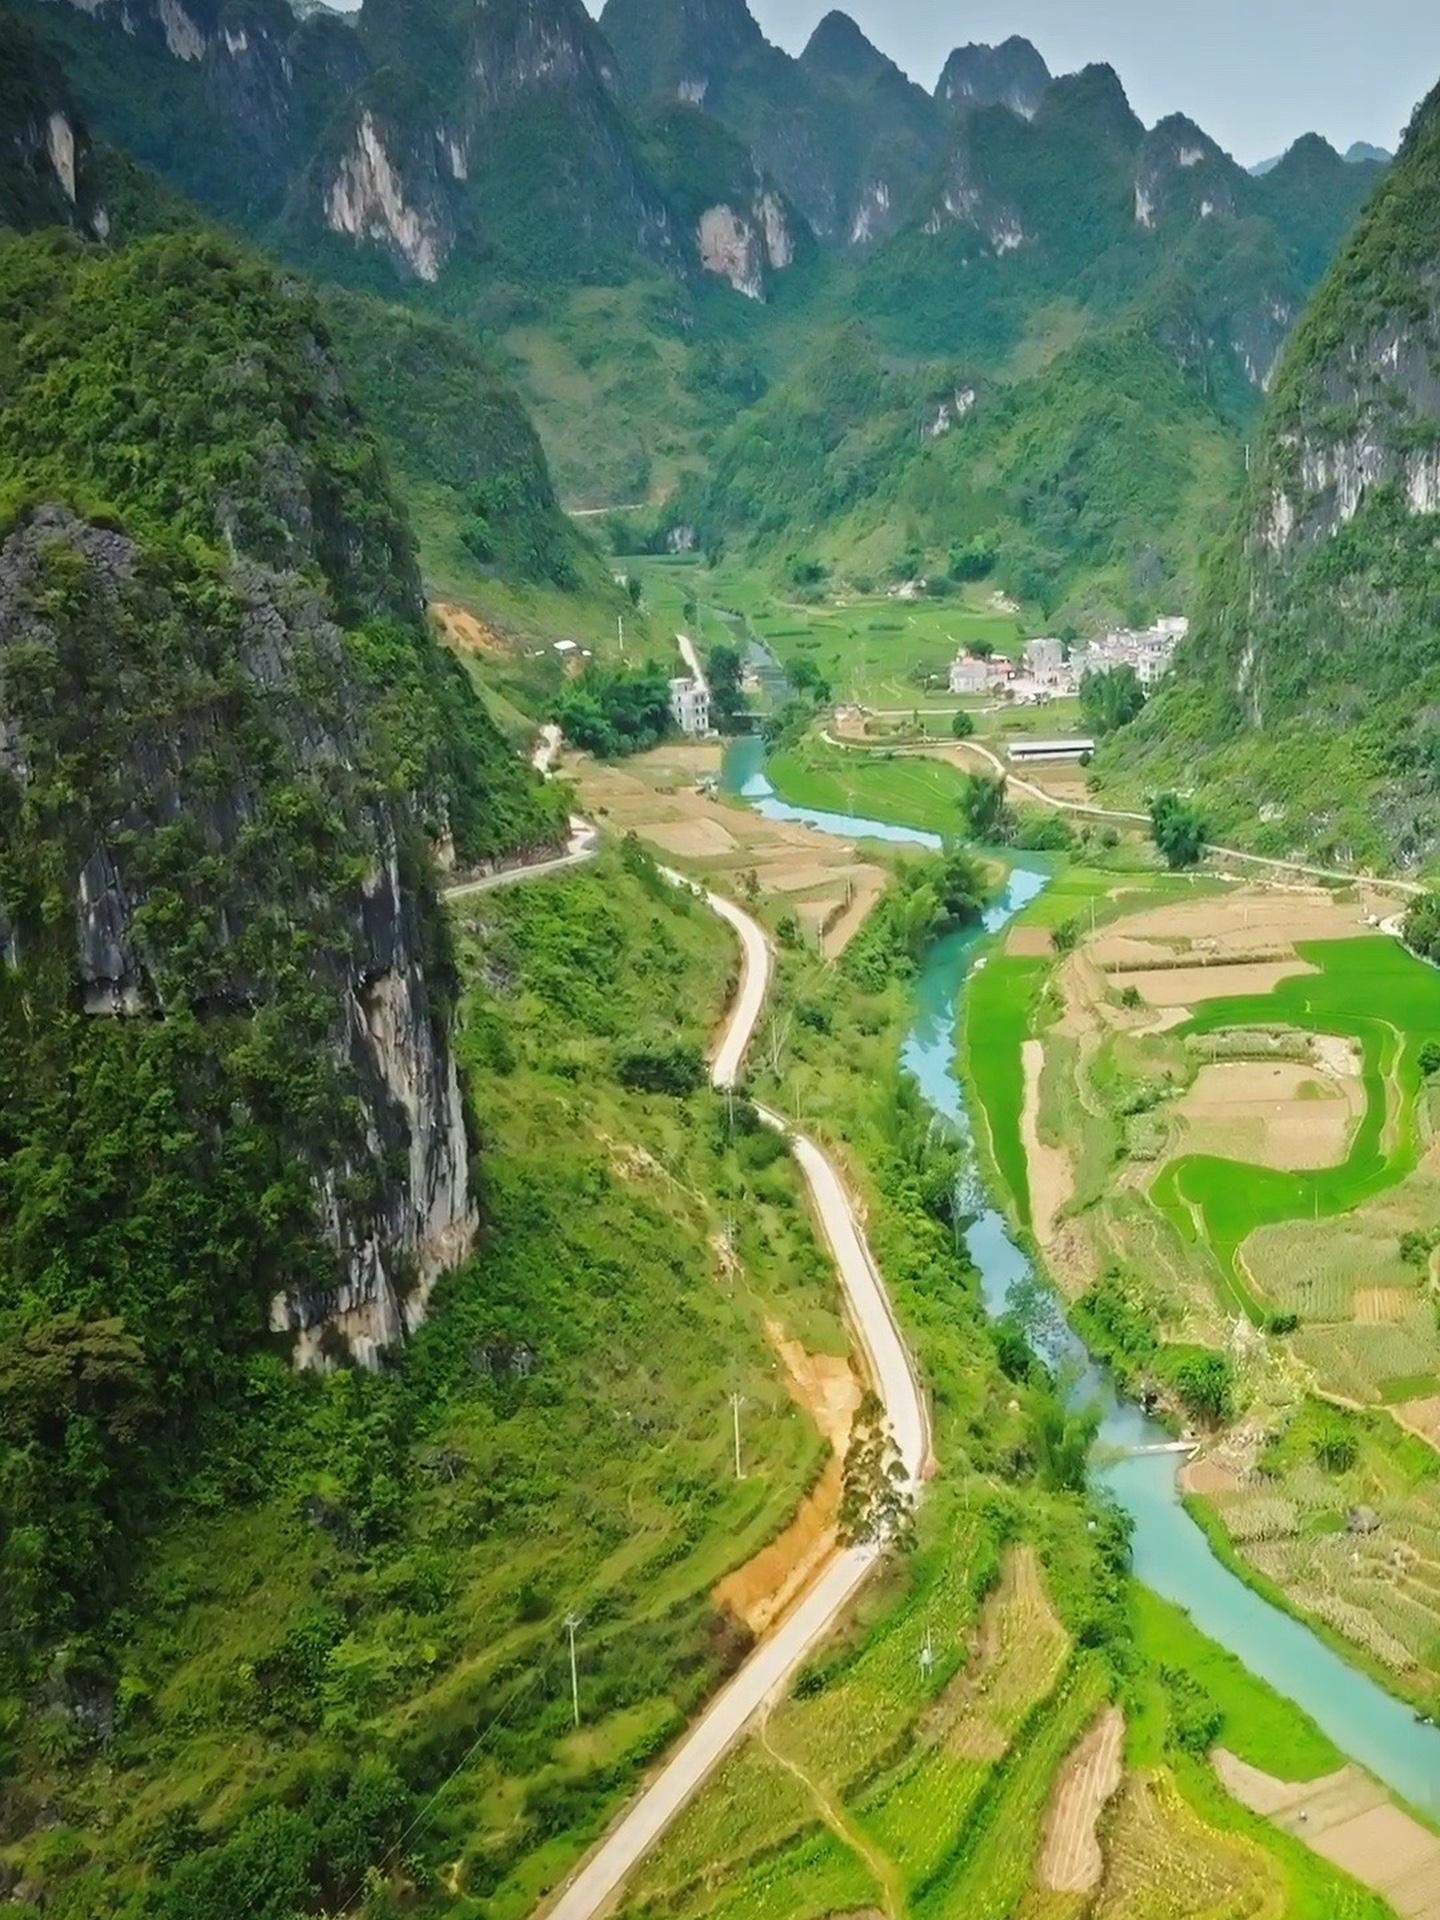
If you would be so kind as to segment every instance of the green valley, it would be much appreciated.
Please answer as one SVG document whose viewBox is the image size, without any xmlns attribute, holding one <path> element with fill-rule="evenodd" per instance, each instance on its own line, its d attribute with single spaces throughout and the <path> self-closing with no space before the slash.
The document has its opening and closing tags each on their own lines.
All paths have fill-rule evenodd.
<svg viewBox="0 0 1440 1920">
<path fill-rule="evenodd" d="M 1164 55 L 1101 4 L 1067 73 L 1024 37 L 949 47 L 932 8 L 800 20 L 753 0 L 0 0 L 0 1907 L 24 1920 L 1440 1920 L 1440 935 L 1435 788 L 1436 95 L 1389 155 L 1397 53 L 1378 24 L 1346 80 L 1347 153 L 1304 126 L 1338 60 L 1328 38 L 1167 19 Z"/>
</svg>

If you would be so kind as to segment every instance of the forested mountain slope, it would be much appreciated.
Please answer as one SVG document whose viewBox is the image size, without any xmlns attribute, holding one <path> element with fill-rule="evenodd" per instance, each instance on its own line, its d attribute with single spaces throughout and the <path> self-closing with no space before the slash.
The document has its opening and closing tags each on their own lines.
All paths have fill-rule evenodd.
<svg viewBox="0 0 1440 1920">
<path fill-rule="evenodd" d="M 1244 512 L 1209 573 L 1199 620 L 1172 682 L 1108 759 L 1114 780 L 1184 780 L 1198 785 L 1217 825 L 1281 853 L 1296 850 L 1365 863 L 1428 864 L 1440 846 L 1440 649 L 1440 577 L 1435 546 L 1440 506 L 1440 296 L 1440 95 L 1432 95 L 1417 112 L 1398 161 L 1320 288 L 1287 350 L 1268 408 Z"/>
<path fill-rule="evenodd" d="M 196 1396 L 223 1408 L 241 1389 L 243 1357 L 278 1337 L 302 1359 L 373 1354 L 420 1322 L 433 1280 L 466 1254 L 476 1223 L 470 1132 L 449 1040 L 451 977 L 434 907 L 431 860 L 463 867 L 563 835 L 563 808 L 512 759 L 457 666 L 435 647 L 422 620 L 412 538 L 372 439 L 349 401 L 314 300 L 220 239 L 186 234 L 98 252 L 51 233 L 0 237 L 0 1049 L 0 1260 L 5 1270 L 7 1524 L 0 1538 L 7 1633 L 89 1612 L 112 1596 L 134 1531 L 163 1489 L 164 1464 L 186 1459 Z"/>
</svg>

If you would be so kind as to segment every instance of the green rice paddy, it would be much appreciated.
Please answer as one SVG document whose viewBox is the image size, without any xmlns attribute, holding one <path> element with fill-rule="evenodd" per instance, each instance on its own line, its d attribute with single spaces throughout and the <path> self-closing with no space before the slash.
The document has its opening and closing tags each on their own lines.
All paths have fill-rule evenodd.
<svg viewBox="0 0 1440 1920">
<path fill-rule="evenodd" d="M 1420 1142 L 1416 1104 L 1422 1080 L 1418 1057 L 1424 1040 L 1440 1036 L 1440 975 L 1394 941 L 1360 938 L 1302 945 L 1297 951 L 1316 971 L 1282 981 L 1271 993 L 1210 1001 L 1178 1034 L 1200 1035 L 1269 1021 L 1353 1039 L 1360 1045 L 1366 1108 L 1348 1156 L 1339 1166 L 1308 1172 L 1286 1172 L 1213 1156 L 1187 1156 L 1164 1167 L 1151 1188 L 1151 1198 L 1185 1242 L 1209 1244 L 1231 1302 L 1259 1320 L 1264 1314 L 1245 1283 L 1238 1255 L 1244 1240 L 1257 1228 L 1291 1219 L 1327 1217 L 1347 1213 L 1406 1176 L 1418 1162 Z"/>
</svg>

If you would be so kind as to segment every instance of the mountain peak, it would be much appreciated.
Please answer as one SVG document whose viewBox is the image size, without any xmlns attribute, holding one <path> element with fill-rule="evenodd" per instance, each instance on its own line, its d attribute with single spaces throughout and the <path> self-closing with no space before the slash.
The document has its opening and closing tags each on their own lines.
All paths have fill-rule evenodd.
<svg viewBox="0 0 1440 1920">
<path fill-rule="evenodd" d="M 1102 62 L 1086 66 L 1077 73 L 1059 77 L 1049 84 L 1035 117 L 1053 129 L 1073 128 L 1125 147 L 1136 147 L 1145 135 L 1143 126 L 1131 107 L 1120 78 L 1114 68 Z"/>
<path fill-rule="evenodd" d="M 936 97 L 944 104 L 960 109 L 1002 104 L 1027 118 L 1033 117 L 1051 78 L 1048 66 L 1031 41 L 1013 35 L 998 46 L 974 43 L 955 49 L 948 58 L 936 89 Z"/>
<path fill-rule="evenodd" d="M 743 58 L 765 44 L 762 30 L 744 0 L 606 0 L 599 26 L 618 58 L 629 92 L 638 96 L 672 92 L 696 103 Z"/>
<path fill-rule="evenodd" d="M 840 80 L 863 81 L 872 79 L 892 68 L 894 63 L 872 43 L 849 15 L 833 9 L 818 24 L 800 56 L 800 64 L 811 72 Z"/>
</svg>

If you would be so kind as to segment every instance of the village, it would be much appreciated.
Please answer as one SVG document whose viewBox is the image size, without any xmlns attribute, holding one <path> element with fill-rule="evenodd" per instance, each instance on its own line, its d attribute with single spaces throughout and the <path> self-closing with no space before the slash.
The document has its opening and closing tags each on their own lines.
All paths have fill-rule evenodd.
<svg viewBox="0 0 1440 1920">
<path fill-rule="evenodd" d="M 1117 629 L 1091 641 L 1071 644 L 1055 637 L 1037 637 L 1024 645 L 1020 662 L 1000 652 L 962 651 L 948 669 L 948 689 L 959 697 L 995 694 L 1022 704 L 1043 705 L 1051 700 L 1076 695 L 1086 676 L 1122 668 L 1132 668 L 1143 690 L 1150 691 L 1168 672 L 1178 645 L 1188 632 L 1189 622 L 1183 615 L 1163 618 L 1145 630 Z"/>
</svg>

